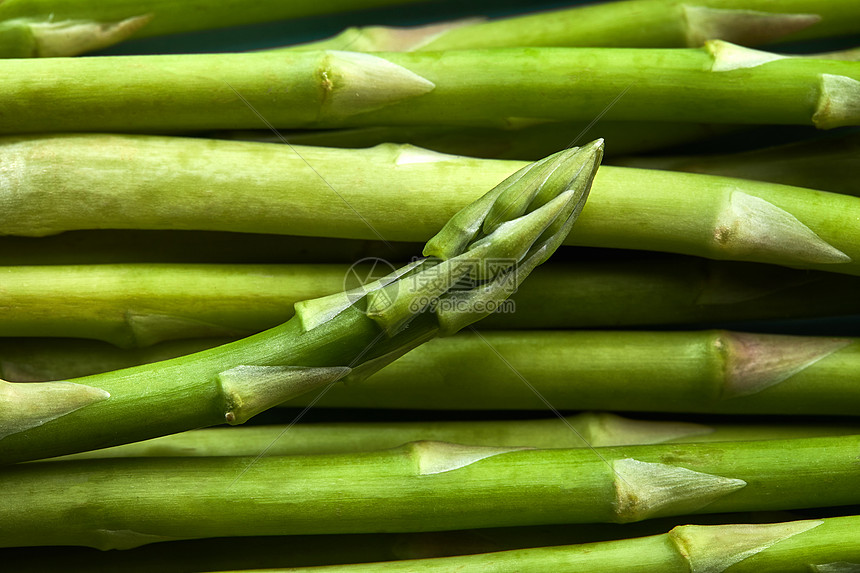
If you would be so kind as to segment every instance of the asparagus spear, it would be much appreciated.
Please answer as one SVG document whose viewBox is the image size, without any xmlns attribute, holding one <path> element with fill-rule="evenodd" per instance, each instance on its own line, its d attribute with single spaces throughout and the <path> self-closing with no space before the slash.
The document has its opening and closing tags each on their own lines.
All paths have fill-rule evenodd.
<svg viewBox="0 0 860 573">
<path fill-rule="evenodd" d="M 739 333 L 718 331 L 686 332 L 567 332 L 499 332 L 467 333 L 452 339 L 434 341 L 388 366 L 361 385 L 334 388 L 317 403 L 321 406 L 462 409 L 546 409 L 546 404 L 522 380 L 526 380 L 554 407 L 562 410 L 591 409 L 599 410 L 771 414 L 812 414 L 856 416 L 860 411 L 860 389 L 855 378 L 860 366 L 860 343 L 855 339 Z"/>
<path fill-rule="evenodd" d="M 503 129 L 441 125 L 424 126 L 379 126 L 347 129 L 299 130 L 276 135 L 269 131 L 215 132 L 212 136 L 221 138 L 280 143 L 286 140 L 292 144 L 350 148 L 367 147 L 384 143 L 408 143 L 439 152 L 476 157 L 504 159 L 534 160 L 567 147 L 570 143 L 593 131 L 599 131 L 603 138 L 611 142 L 606 157 L 613 157 L 648 152 L 701 140 L 716 135 L 741 131 L 744 127 L 725 124 L 708 124 L 653 122 L 622 122 L 600 121 L 599 124 L 563 121 L 528 125 L 514 125 Z M 840 181 L 841 170 L 838 175 L 825 175 L 827 168 L 816 169 L 810 164 L 808 178 L 787 179 L 778 172 L 770 172 L 767 177 L 748 177 L 742 173 L 716 172 L 718 174 L 765 180 L 825 190 L 839 190 L 816 183 L 824 179 Z M 792 56 L 816 59 L 835 59 L 857 61 L 860 57 L 860 48 L 839 51 Z M 800 169 L 783 160 L 783 164 L 791 174 Z M 815 148 L 814 155 L 827 161 L 830 157 Z M 623 157 L 612 164 L 640 166 L 625 162 Z M 664 168 L 658 163 L 648 165 L 647 158 L 642 166 Z"/>
<path fill-rule="evenodd" d="M 856 196 L 860 195 L 860 181 L 856 176 L 857 157 L 860 152 L 860 133 L 847 132 L 833 136 L 818 138 L 749 151 L 709 155 L 675 156 L 656 156 L 617 158 L 612 162 L 617 165 L 641 168 L 660 169 L 703 173 L 778 183 L 842 193 Z"/>
<path fill-rule="evenodd" d="M 129 38 L 155 36 L 325 14 L 409 3 L 418 0 L 342 0 L 315 2 L 293 0 L 289 2 L 268 1 L 251 3 L 235 1 L 222 2 L 151 0 L 133 2 L 128 0 L 104 0 L 98 3 L 57 0 L 19 0 L 0 4 L 0 58 L 71 56 L 106 47 Z"/>
<path fill-rule="evenodd" d="M 0 548 L 0 558 L 8 569 L 23 573 L 46 573 L 55 571 L 84 570 L 93 573 L 124 571 L 130 573 L 148 573 L 156 569 L 164 573 L 185 573 L 192 571 L 252 569 L 362 563 L 471 554 L 516 549 L 587 543 L 661 534 L 680 525 L 719 525 L 739 523 L 769 523 L 807 518 L 833 517 L 832 510 L 805 512 L 756 512 L 664 518 L 629 524 L 572 524 L 549 526 L 512 527 L 417 533 L 301 535 L 257 537 L 214 538 L 155 543 L 123 551 L 101 551 L 86 547 L 54 547 L 47 551 L 41 547 Z"/>
<path fill-rule="evenodd" d="M 352 28 L 331 39 L 309 45 L 318 48 L 364 50 L 443 50 L 486 47 L 541 46 L 609 46 L 654 47 L 699 46 L 705 39 L 720 38 L 747 45 L 854 33 L 860 26 L 856 5 L 848 0 L 809 1 L 801 0 L 784 1 L 777 7 L 765 1 L 700 0 L 682 3 L 647 0 L 631 0 L 510 18 L 483 23 L 479 20 L 434 24 L 414 30 L 382 27 Z M 0 9 L 0 57 L 69 56 L 108 46 L 131 37 L 154 36 L 413 2 L 409 0 L 342 1 L 321 3 L 299 2 L 282 3 L 262 2 L 250 7 L 234 2 L 214 6 L 191 2 L 180 4 L 150 0 L 144 3 L 115 0 L 89 5 L 60 2 L 25 2 L 20 0 Z"/>
<path fill-rule="evenodd" d="M 56 459 L 82 459 L 128 457 L 254 456 L 263 451 L 268 455 L 324 454 L 370 451 L 396 447 L 408 442 L 428 440 L 475 446 L 552 448 L 571 448 L 668 443 L 750 441 L 860 434 L 860 425 L 795 423 L 789 424 L 703 424 L 675 421 L 634 420 L 607 413 L 584 413 L 566 417 L 565 424 L 556 419 L 466 422 L 381 422 L 296 424 L 287 429 L 283 426 L 264 426 L 192 430 L 131 444 L 65 456 Z"/>
<path fill-rule="evenodd" d="M 752 45 L 855 33 L 860 29 L 860 9 L 850 0 L 825 1 L 793 0 L 776 3 L 763 0 L 698 0 L 682 1 L 628 0 L 596 4 L 490 21 L 457 21 L 414 28 L 374 27 L 350 28 L 330 39 L 298 46 L 299 49 L 346 49 L 358 51 L 437 51 L 485 48 L 537 46 L 590 46 L 647 48 L 697 46 L 710 39 L 721 39 L 744 45 Z"/>
<path fill-rule="evenodd" d="M 123 228 L 220 230 L 407 241 L 425 241 L 461 207 L 526 164 L 454 157 L 405 146 L 381 146 L 367 150 L 298 149 L 253 143 L 100 135 L 80 135 L 64 137 L 8 138 L 2 148 L 2 156 L 13 168 L 0 174 L 0 209 L 17 215 L 4 221 L 1 233 L 42 235 L 83 228 Z M 606 167 L 598 173 L 593 194 L 568 244 L 677 252 L 714 258 L 754 261 L 852 274 L 860 274 L 860 227 L 854 214 L 860 207 L 858 198 L 772 184 L 703 175 Z"/>
<path fill-rule="evenodd" d="M 407 143 L 444 153 L 488 158 L 534 160 L 567 147 L 571 142 L 594 130 L 599 130 L 603 138 L 612 143 L 606 157 L 641 153 L 700 140 L 711 136 L 743 130 L 741 125 L 650 122 L 624 122 L 601 121 L 598 128 L 591 123 L 561 121 L 528 125 L 514 125 L 503 129 L 441 125 L 424 126 L 379 126 L 347 129 L 299 130 L 275 135 L 270 131 L 214 132 L 213 137 L 275 143 L 287 141 L 292 144 L 350 148 L 367 147 L 384 143 Z M 810 176 L 814 172 L 811 165 L 808 179 L 774 179 L 779 173 L 770 173 L 771 178 L 747 177 L 819 189 L 836 190 L 814 184 L 828 175 Z M 835 59 L 856 61 L 860 56 L 860 48 L 832 52 L 792 56 L 816 59 Z M 815 148 L 815 156 L 826 160 L 830 157 Z M 622 158 L 613 164 L 638 166 Z M 787 161 L 782 161 L 791 173 L 798 170 Z M 660 167 L 660 163 L 650 164 L 645 157 L 643 167 Z M 717 174 L 746 177 L 729 172 L 717 172 Z"/>
<path fill-rule="evenodd" d="M 521 375 L 557 408 L 724 413 L 858 415 L 860 400 L 854 376 L 860 366 L 860 350 L 856 339 L 754 334 L 715 331 L 685 332 L 562 331 L 558 332 L 483 332 L 479 335 L 464 334 L 448 340 L 433 340 L 370 377 L 364 384 L 333 388 L 314 404 L 331 407 L 466 409 L 522 409 L 543 410 L 547 407 L 522 381 Z M 108 353 L 98 361 L 74 356 L 82 346 L 51 341 L 49 348 L 66 350 L 44 365 L 42 355 L 15 354 L 20 345 L 4 345 L 10 358 L 3 360 L 3 376 L 15 381 L 60 379 L 76 367 L 67 361 L 83 360 L 80 372 L 102 371 L 138 363 L 132 360 L 164 355 L 120 355 Z M 191 351 L 207 341 L 193 341 L 154 350 L 159 353 Z M 285 403 L 291 407 L 309 403 L 305 398 Z"/>
<path fill-rule="evenodd" d="M 488 314 L 489 305 L 503 300 L 538 265 L 546 260 L 568 233 L 587 196 L 601 156 L 602 140 L 585 147 L 566 151 L 524 168 L 460 212 L 425 246 L 426 259 L 417 261 L 368 286 L 297 304 L 296 317 L 278 327 L 228 345 L 160 363 L 64 381 L 27 384 L 0 382 L 0 464 L 35 459 L 125 443 L 218 423 L 240 423 L 287 398 L 347 378 L 360 379 L 433 336 L 451 334 Z M 474 281 L 470 288 L 447 292 L 465 279 Z"/>
<path fill-rule="evenodd" d="M 834 506 L 860 502 L 857 486 L 860 470 L 856 460 L 860 435 L 790 440 L 635 446 L 589 449 L 540 449 L 468 446 L 438 442 L 417 442 L 390 450 L 339 455 L 219 458 L 165 458 L 84 460 L 9 466 L 0 475 L 0 487 L 7 493 L 0 511 L 0 544 L 7 546 L 48 545 L 87 545 L 101 548 L 126 547 L 173 539 L 228 536 L 415 531 L 581 522 L 626 522 L 684 514 Z"/>
<path fill-rule="evenodd" d="M 382 259 L 355 265 L 97 265 L 0 267 L 5 311 L 0 319 L 0 336 L 93 338 L 126 348 L 147 346 L 161 341 L 198 337 L 238 337 L 271 328 L 293 316 L 293 304 L 305 299 L 329 295 L 349 287 L 355 275 L 367 276 L 375 268 L 396 268 Z M 636 325 L 725 324 L 729 321 L 817 318 L 860 313 L 860 301 L 855 296 L 860 278 L 815 271 L 798 271 L 748 263 L 731 263 L 681 257 L 553 263 L 540 269 L 512 297 L 514 312 L 496 312 L 483 322 L 485 327 L 510 329 L 614 327 Z M 0 340 L 0 375 L 11 379 L 57 379 L 96 372 L 103 361 L 107 371 L 122 361 L 148 361 L 145 354 L 129 353 L 126 359 L 115 352 L 70 341 L 27 342 Z M 162 353 L 180 355 L 188 346 L 180 344 L 175 351 L 166 347 Z"/>
<path fill-rule="evenodd" d="M 554 120 L 590 121 L 599 116 L 608 120 L 816 125 L 822 129 L 859 124 L 860 62 L 792 58 L 753 50 L 714 40 L 701 49 L 642 50 L 615 48 L 524 48 L 416 53 L 369 53 L 330 51 L 144 56 L 0 61 L 0 113 L 4 119 L 0 133 L 75 131 L 164 131 L 261 128 L 261 117 L 277 128 L 327 128 L 384 125 L 427 125 L 438 124 L 495 127 L 541 123 Z"/>
<path fill-rule="evenodd" d="M 515 571 L 530 572 L 553 571 L 582 571 L 658 573 L 719 572 L 730 570 L 739 573 L 801 573 L 816 572 L 851 573 L 860 569 L 860 546 L 856 542 L 860 521 L 860 515 L 767 524 L 741 524 L 708 526 L 682 525 L 665 534 L 646 537 L 577 545 L 549 547 L 453 557 L 288 569 L 292 572 L 325 572 L 329 571 L 358 572 L 420 571 L 459 572 Z M 270 569 L 274 573 L 285 569 Z"/>
</svg>

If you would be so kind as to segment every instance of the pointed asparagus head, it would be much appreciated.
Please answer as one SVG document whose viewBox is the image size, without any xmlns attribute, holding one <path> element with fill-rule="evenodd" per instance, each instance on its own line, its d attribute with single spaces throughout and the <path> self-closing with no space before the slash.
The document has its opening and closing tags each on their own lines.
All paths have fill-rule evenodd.
<svg viewBox="0 0 860 573">
<path fill-rule="evenodd" d="M 490 191 L 454 215 L 438 234 L 428 241 L 423 251 L 424 256 L 446 260 L 462 254 L 506 223 L 511 223 L 570 191 L 569 202 L 573 207 L 569 214 L 575 218 L 581 210 L 590 190 L 592 180 L 602 157 L 604 140 L 600 139 L 582 147 L 567 149 L 526 166 L 510 176 Z"/>
<path fill-rule="evenodd" d="M 455 215 L 442 230 L 425 245 L 424 254 L 428 259 L 396 283 L 368 295 L 368 313 L 391 337 L 404 329 L 416 315 L 430 309 L 434 311 L 440 324 L 440 335 L 450 335 L 497 310 L 534 268 L 548 259 L 566 238 L 585 203 L 602 156 L 604 140 L 597 140 L 583 147 L 567 149 L 525 167 Z"/>
</svg>

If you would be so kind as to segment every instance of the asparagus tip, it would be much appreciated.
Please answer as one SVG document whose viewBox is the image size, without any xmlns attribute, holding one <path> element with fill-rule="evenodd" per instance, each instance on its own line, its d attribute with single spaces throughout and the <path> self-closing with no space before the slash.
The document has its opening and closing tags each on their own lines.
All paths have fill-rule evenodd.
<svg viewBox="0 0 860 573">
<path fill-rule="evenodd" d="M 534 268 L 545 261 L 565 239 L 585 202 L 603 153 L 603 140 L 599 139 L 583 147 L 567 149 L 525 167 L 455 215 L 443 229 L 426 244 L 423 254 L 441 259 L 440 263 L 431 261 L 407 280 L 371 295 L 367 313 L 391 335 L 401 331 L 417 313 L 433 306 L 440 325 L 439 335 L 451 335 L 492 312 L 513 293 Z M 470 288 L 456 288 L 464 279 L 470 281 Z"/>
<path fill-rule="evenodd" d="M 543 205 L 568 190 L 573 190 L 575 203 L 584 203 L 591 186 L 591 181 L 602 158 L 604 142 L 601 138 L 581 147 L 566 149 L 524 167 L 503 181 L 493 189 L 454 215 L 442 229 L 426 243 L 423 254 L 444 260 L 459 256 L 473 247 L 503 224 L 515 220 L 527 212 Z"/>
</svg>

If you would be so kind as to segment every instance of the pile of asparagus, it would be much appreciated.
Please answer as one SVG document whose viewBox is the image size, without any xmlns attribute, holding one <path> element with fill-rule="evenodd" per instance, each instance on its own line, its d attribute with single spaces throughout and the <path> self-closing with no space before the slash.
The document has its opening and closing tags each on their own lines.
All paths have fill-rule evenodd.
<svg viewBox="0 0 860 573">
<path fill-rule="evenodd" d="M 0 557 L 10 570 L 339 571 L 860 572 L 860 300 L 860 50 L 860 5 L 854 0 L 613 0 L 529 14 L 535 3 L 519 2 L 517 14 L 481 19 L 478 7 L 409 0 L 340 0 L 336 2 L 219 2 L 6 0 L 0 6 Z M 359 22 L 330 38 L 291 37 L 253 52 L 149 55 L 177 35 L 243 25 L 328 28 Z"/>
</svg>

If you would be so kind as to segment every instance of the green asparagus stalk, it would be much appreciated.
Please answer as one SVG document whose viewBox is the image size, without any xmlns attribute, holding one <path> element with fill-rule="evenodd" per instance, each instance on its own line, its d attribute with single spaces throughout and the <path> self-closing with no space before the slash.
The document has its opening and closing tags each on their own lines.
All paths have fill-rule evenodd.
<svg viewBox="0 0 860 573">
<path fill-rule="evenodd" d="M 718 331 L 678 332 L 569 331 L 551 332 L 484 332 L 430 342 L 371 376 L 365 383 L 332 388 L 314 404 L 329 407 L 349 407 L 434 409 L 518 409 L 545 410 L 546 404 L 523 383 L 523 378 L 556 408 L 567 410 L 588 409 L 755 414 L 856 415 L 860 410 L 860 396 L 855 380 L 860 364 L 860 345 L 856 339 L 758 334 Z M 25 353 L 16 356 L 14 345 L 5 345 L 10 358 L 3 360 L 3 377 L 18 381 L 59 379 L 75 367 L 64 364 L 62 352 L 47 366 Z M 77 366 L 83 371 L 106 370 L 134 364 L 130 357 L 106 353 L 107 358 Z M 80 344 L 63 345 L 54 340 L 49 347 L 64 349 L 71 362 Z M 179 353 L 196 348 L 189 343 L 165 348 L 155 347 L 157 352 L 173 351 Z M 285 403 L 289 406 L 305 405 L 309 401 L 302 398 Z"/>
<path fill-rule="evenodd" d="M 127 547 L 173 539 L 230 536 L 415 531 L 581 522 L 632 522 L 655 517 L 733 511 L 763 511 L 844 505 L 859 502 L 857 457 L 860 435 L 792 440 L 634 446 L 593 449 L 541 449 L 471 446 L 425 441 L 379 452 L 311 456 L 111 459 L 11 465 L 0 474 L 0 486 L 7 495 L 1 510 L 0 543 L 5 546 L 52 545 L 84 545 L 102 548 Z"/>
<path fill-rule="evenodd" d="M 547 409 L 544 399 L 560 410 L 599 410 L 730 413 L 735 414 L 811 414 L 856 416 L 860 411 L 860 390 L 855 377 L 860 368 L 860 343 L 857 339 L 758 334 L 719 331 L 675 332 L 570 331 L 566 332 L 497 332 L 465 333 L 455 338 L 435 341 L 407 355 L 361 384 L 335 387 L 316 403 L 320 406 L 451 409 Z M 296 406 L 307 400 L 286 403 Z"/>
<path fill-rule="evenodd" d="M 807 518 L 831 517 L 832 510 L 811 513 L 807 510 L 800 512 L 755 512 L 663 518 L 630 524 L 572 524 L 549 526 L 514 527 L 416 533 L 303 535 L 201 539 L 155 543 L 123 551 L 101 551 L 86 547 L 54 547 L 47 551 L 41 547 L 0 548 L 0 558 L 8 569 L 21 573 L 45 573 L 54 571 L 85 570 L 91 573 L 113 573 L 117 571 L 132 573 L 148 573 L 156 569 L 164 573 L 186 573 L 190 570 L 205 571 L 348 564 L 472 554 L 517 549 L 586 543 L 660 534 L 680 525 L 721 525 L 739 523 L 769 523 Z"/>
<path fill-rule="evenodd" d="M 763 0 L 702 0 L 680 1 L 629 0 L 596 4 L 490 21 L 457 21 L 414 28 L 374 27 L 350 28 L 330 39 L 294 47 L 300 49 L 326 49 L 364 51 L 435 51 L 511 47 L 540 46 L 630 47 L 645 48 L 700 46 L 705 40 L 720 39 L 744 45 L 752 45 L 855 33 L 860 29 L 860 9 L 849 0 L 827 1 L 792 0 L 776 3 Z"/>
<path fill-rule="evenodd" d="M 284 2 L 271 1 L 250 3 L 236 1 L 222 2 L 152 0 L 134 2 L 127 0 L 109 0 L 96 3 L 58 0 L 19 0 L 1 3 L 0 8 L 0 58 L 72 56 L 109 46 L 132 37 L 139 38 L 226 27 L 409 3 L 417 0 L 339 0 L 323 2 L 296 1 Z"/>
<path fill-rule="evenodd" d="M 271 328 L 293 316 L 293 305 L 301 300 L 329 295 L 350 287 L 354 277 L 364 277 L 373 270 L 373 262 L 354 265 L 171 265 L 159 264 L 0 267 L 4 312 L 0 318 L 0 337 L 70 337 L 102 340 L 123 348 L 145 347 L 162 341 L 200 337 L 238 337 Z M 482 321 L 482 327 L 497 329 L 579 328 L 697 324 L 723 325 L 730 321 L 809 319 L 860 314 L 859 278 L 816 271 L 801 271 L 756 264 L 712 261 L 685 257 L 645 258 L 638 260 L 585 261 L 549 264 L 539 269 L 511 296 L 513 312 L 496 312 Z M 0 339 L 0 378 L 11 380 L 47 380 L 94 373 L 150 360 L 151 356 L 179 355 L 194 347 L 183 343 L 150 353 L 116 351 L 74 341 L 32 341 Z M 396 268 L 382 259 L 377 259 L 377 268 Z"/>
<path fill-rule="evenodd" d="M 423 258 L 368 286 L 296 304 L 296 317 L 278 327 L 228 345 L 160 363 L 64 381 L 27 384 L 0 382 L 0 463 L 9 463 L 94 449 L 226 422 L 236 425 L 290 397 L 346 379 L 360 379 L 436 335 L 449 335 L 489 314 L 490 304 L 505 300 L 536 266 L 545 261 L 567 235 L 587 196 L 601 156 L 602 140 L 587 146 L 566 151 L 524 168 L 457 214 L 426 244 Z M 459 290 L 450 290 L 467 279 L 473 282 Z"/>
<path fill-rule="evenodd" d="M 455 212 L 525 164 L 450 156 L 406 146 L 381 146 L 366 150 L 302 148 L 240 142 L 100 135 L 8 138 L 0 148 L 0 157 L 13 168 L 0 173 L 0 211 L 17 214 L 4 220 L 1 233 L 20 235 L 43 235 L 85 228 L 192 229 L 321 236 L 393 241 L 423 241 L 433 235 Z M 859 198 L 767 183 L 685 173 L 603 167 L 597 175 L 594 192 L 567 244 L 676 252 L 713 258 L 753 261 L 851 274 L 860 274 L 860 227 L 854 214 L 860 209 Z"/>
<path fill-rule="evenodd" d="M 860 182 L 856 175 L 857 158 L 860 154 L 860 133 L 848 132 L 842 134 L 802 141 L 749 151 L 708 155 L 676 156 L 658 156 L 615 158 L 613 164 L 632 167 L 681 171 L 710 174 L 778 183 L 853 195 L 860 196 Z"/>
<path fill-rule="evenodd" d="M 355 572 L 456 571 L 464 573 L 494 571 L 583 571 L 656 573 L 720 572 L 728 570 L 739 573 L 821 573 L 828 572 L 851 573 L 860 569 L 860 546 L 856 541 L 860 528 L 860 515 L 767 524 L 741 524 L 708 526 L 681 525 L 662 535 L 578 545 L 549 547 L 453 557 L 304 568 L 290 568 L 291 572 Z M 270 569 L 272 573 L 286 569 Z"/>
<path fill-rule="evenodd" d="M 294 316 L 294 305 L 300 301 L 330 295 L 348 288 L 349 268 L 345 265 L 226 265 L 139 264 L 127 265 L 17 266 L 0 268 L 3 285 L 3 303 L 10 308 L 0 329 L 1 336 L 43 336 L 97 338 L 126 348 L 145 346 L 165 340 L 202 337 L 240 338 L 275 326 Z M 370 265 L 355 267 L 366 277 Z M 388 265 L 386 275 L 396 268 Z"/>
<path fill-rule="evenodd" d="M 642 50 L 615 48 L 522 48 L 416 53 L 366 53 L 331 51 L 145 56 L 0 61 L 2 133 L 74 131 L 164 131 L 262 128 L 268 123 L 277 128 L 330 128 L 384 125 L 452 125 L 499 127 L 560 121 L 588 121 L 604 116 L 606 120 L 814 125 L 822 129 L 860 124 L 860 62 L 791 58 L 711 40 L 701 49 Z"/>
<path fill-rule="evenodd" d="M 860 17 L 854 3 L 844 0 L 782 2 L 778 7 L 763 1 L 700 0 L 686 3 L 645 0 L 622 1 L 486 22 L 475 21 L 442 23 L 415 29 L 377 27 L 349 29 L 331 40 L 310 44 L 316 48 L 372 51 L 391 50 L 443 50 L 486 47 L 543 46 L 605 46 L 660 47 L 698 46 L 706 39 L 719 38 L 747 45 L 853 33 L 860 29 Z M 69 56 L 108 46 L 131 37 L 155 36 L 406 3 L 416 0 L 392 0 L 323 2 L 258 3 L 251 7 L 234 2 L 212 6 L 188 1 L 180 5 L 163 1 L 131 2 L 118 0 L 89 5 L 60 2 L 25 2 L 20 0 L 0 9 L 0 57 Z"/>
<path fill-rule="evenodd" d="M 424 126 L 378 126 L 346 129 L 304 130 L 274 134 L 270 131 L 222 132 L 213 135 L 220 138 L 277 143 L 287 141 L 292 144 L 350 148 L 365 147 L 387 143 L 408 143 L 439 152 L 476 157 L 504 159 L 535 160 L 566 147 L 589 132 L 598 130 L 603 138 L 611 142 L 607 157 L 642 153 L 701 140 L 711 136 L 742 130 L 741 126 L 687 123 L 649 122 L 621 122 L 601 121 L 598 126 L 581 122 L 554 122 L 531 125 L 512 125 L 504 129 L 440 125 Z M 779 172 L 770 174 L 773 178 L 746 177 L 742 174 L 715 172 L 717 174 L 772 181 L 817 189 L 836 190 L 813 183 L 825 177 L 802 179 L 780 178 Z M 817 59 L 835 59 L 855 61 L 860 59 L 860 48 L 833 52 L 796 56 Z M 830 157 L 815 148 L 815 156 L 827 161 Z M 788 171 L 793 172 L 799 168 L 788 165 Z M 632 165 L 621 161 L 614 161 L 618 165 Z M 654 168 L 646 162 L 643 167 Z M 827 171 L 824 165 L 819 171 Z"/>
<path fill-rule="evenodd" d="M 860 357 L 855 339 L 762 335 L 727 332 L 484 332 L 479 335 L 461 335 L 450 340 L 434 341 L 376 373 L 363 384 L 332 388 L 315 404 L 331 407 L 466 409 L 545 409 L 545 404 L 522 383 L 521 375 L 557 408 L 726 413 L 856 415 L 860 401 L 854 379 Z M 3 376 L 17 381 L 63 379 L 60 375 L 75 369 L 62 361 L 63 353 L 45 366 L 37 358 L 9 353 L 11 358 L 3 360 Z M 85 360 L 78 368 L 83 372 L 102 371 L 136 364 L 129 355 L 106 354 L 99 362 Z M 155 349 L 179 353 L 196 349 L 192 342 Z M 60 348 L 72 355 L 81 344 L 63 345 L 53 340 L 50 349 Z M 308 403 L 302 398 L 285 404 L 295 406 Z M 469 372 L 469 384 L 463 384 L 464 372 Z M 160 356 L 144 353 L 143 358 Z"/>
<path fill-rule="evenodd" d="M 0 320 L 0 337 L 65 337 L 98 339 L 123 348 L 145 347 L 163 341 L 193 338 L 246 336 L 273 327 L 293 317 L 293 305 L 302 300 L 329 295 L 350 287 L 354 276 L 368 276 L 373 270 L 372 262 L 356 265 L 97 265 L 0 267 L 4 312 Z M 556 263 L 540 268 L 512 297 L 514 312 L 495 312 L 481 324 L 494 329 L 613 327 L 639 325 L 724 324 L 728 321 L 818 318 L 860 313 L 860 301 L 854 295 L 860 285 L 856 277 L 811 271 L 799 271 L 762 265 L 675 257 L 659 259 Z M 46 380 L 91 373 L 86 355 L 109 370 L 118 363 L 148 359 L 146 353 L 121 354 L 76 342 L 55 341 L 30 343 L 0 339 L 0 376 L 13 381 L 32 376 Z M 168 347 L 154 353 L 178 356 L 202 342 Z M 377 268 L 396 268 L 379 258 Z"/>
<path fill-rule="evenodd" d="M 620 155 L 642 153 L 693 142 L 724 133 L 742 130 L 741 126 L 688 123 L 649 122 L 601 122 L 593 126 L 583 122 L 553 122 L 530 125 L 514 125 L 504 128 L 491 128 L 437 125 L 427 126 L 379 126 L 345 129 L 308 130 L 288 131 L 277 135 L 269 131 L 216 132 L 212 135 L 219 138 L 276 143 L 288 142 L 295 145 L 346 148 L 369 147 L 386 143 L 407 143 L 442 153 L 497 159 L 535 160 L 570 146 L 572 142 L 597 132 L 611 144 L 607 151 L 607 157 Z"/>
<path fill-rule="evenodd" d="M 525 447 L 549 449 L 698 442 L 755 441 L 773 439 L 790 439 L 860 434 L 860 424 L 787 424 L 704 424 L 675 421 L 634 420 L 607 413 L 583 413 L 566 417 L 564 423 L 556 419 L 466 422 L 382 422 L 297 424 L 292 426 L 263 426 L 193 430 L 140 442 L 66 456 L 57 459 L 83 459 L 129 457 L 254 456 L 263 450 L 268 455 L 329 454 L 383 450 L 414 441 L 429 440 L 474 446 Z"/>
</svg>

